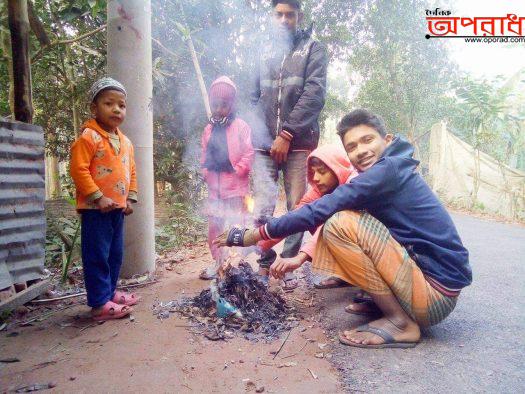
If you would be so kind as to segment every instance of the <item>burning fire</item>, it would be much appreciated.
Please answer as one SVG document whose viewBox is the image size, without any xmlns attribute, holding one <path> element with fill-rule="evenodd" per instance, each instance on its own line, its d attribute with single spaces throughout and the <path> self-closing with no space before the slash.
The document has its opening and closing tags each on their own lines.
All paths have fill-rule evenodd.
<svg viewBox="0 0 525 394">
<path fill-rule="evenodd" d="M 251 214 L 253 214 L 254 210 L 255 201 L 254 200 L 250 195 L 247 195 L 245 198 L 245 203 L 247 211 Z"/>
<path fill-rule="evenodd" d="M 233 247 L 234 248 L 221 248 L 221 256 L 219 259 L 218 274 L 219 280 L 223 279 L 226 271 L 232 267 L 237 267 L 243 260 L 245 253 L 240 252 L 237 248 Z M 253 214 L 255 202 L 252 196 L 246 195 L 244 199 L 245 206 L 249 214 Z M 240 222 L 237 226 L 241 226 Z"/>
<path fill-rule="evenodd" d="M 222 280 L 224 278 L 225 272 L 233 266 L 238 266 L 243 259 L 243 255 L 238 252 L 237 248 L 233 247 L 234 248 L 221 248 L 221 256 L 219 260 L 219 264 L 217 270 L 219 280 Z"/>
</svg>

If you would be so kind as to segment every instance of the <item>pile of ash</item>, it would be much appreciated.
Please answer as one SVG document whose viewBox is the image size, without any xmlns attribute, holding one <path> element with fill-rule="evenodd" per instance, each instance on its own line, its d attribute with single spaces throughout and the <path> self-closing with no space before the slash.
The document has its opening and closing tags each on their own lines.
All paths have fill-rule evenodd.
<svg viewBox="0 0 525 394">
<path fill-rule="evenodd" d="M 278 294 L 270 292 L 267 286 L 253 270 L 248 263 L 241 261 L 237 267 L 229 266 L 219 275 L 221 279 L 217 282 L 213 281 L 209 289 L 204 290 L 197 296 L 169 302 L 165 304 L 161 303 L 154 306 L 154 313 L 161 319 L 169 317 L 170 313 L 176 312 L 204 329 L 203 334 L 210 340 L 226 339 L 236 333 L 241 333 L 249 340 L 272 340 L 276 338 L 283 332 L 296 325 L 298 320 L 293 314 L 294 308 L 287 306 L 285 300 Z"/>
</svg>

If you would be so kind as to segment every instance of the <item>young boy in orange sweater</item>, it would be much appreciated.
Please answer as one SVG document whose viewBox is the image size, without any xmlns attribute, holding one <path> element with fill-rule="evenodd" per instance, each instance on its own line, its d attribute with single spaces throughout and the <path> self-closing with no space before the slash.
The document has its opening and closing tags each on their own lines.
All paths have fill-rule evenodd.
<svg viewBox="0 0 525 394">
<path fill-rule="evenodd" d="M 133 147 L 130 141 L 118 128 L 126 117 L 126 92 L 124 86 L 112 78 L 103 78 L 95 83 L 90 91 L 92 117 L 82 127 L 82 133 L 71 147 L 70 171 L 76 187 L 76 196 L 77 210 L 81 216 L 81 243 L 84 278 L 88 304 L 92 309 L 93 320 L 100 321 L 122 318 L 132 312 L 131 306 L 137 303 L 139 299 L 133 294 L 116 291 L 116 286 L 123 258 L 123 228 L 124 216 L 133 213 L 131 204 L 137 201 L 137 187 Z"/>
</svg>

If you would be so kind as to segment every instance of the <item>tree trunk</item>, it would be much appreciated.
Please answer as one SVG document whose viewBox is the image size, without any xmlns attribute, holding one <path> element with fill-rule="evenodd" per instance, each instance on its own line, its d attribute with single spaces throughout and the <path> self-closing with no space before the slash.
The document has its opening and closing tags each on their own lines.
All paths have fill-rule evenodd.
<svg viewBox="0 0 525 394">
<path fill-rule="evenodd" d="M 31 29 L 37 38 L 41 46 L 47 46 L 51 44 L 51 42 L 46 32 L 42 23 L 34 11 L 32 4 L 30 0 L 27 1 L 28 10 L 28 14 L 29 22 Z"/>
<path fill-rule="evenodd" d="M 159 192 L 159 182 L 154 182 L 154 200 L 157 201 L 159 197 L 160 193 Z"/>
<path fill-rule="evenodd" d="M 77 95 L 76 91 L 77 83 L 75 74 L 75 70 L 74 70 L 70 60 L 71 58 L 71 49 L 69 45 L 65 48 L 65 63 L 66 73 L 68 80 L 68 86 L 70 97 L 72 116 L 73 129 L 76 134 L 79 134 L 80 130 L 80 118 L 77 103 Z"/>
<path fill-rule="evenodd" d="M 61 197 L 60 173 L 59 168 L 59 159 L 55 156 L 46 156 L 46 171 L 47 175 L 46 186 L 46 199 L 52 199 Z"/>
<path fill-rule="evenodd" d="M 151 0 L 128 0 L 124 1 L 108 1 L 107 54 L 108 74 L 123 83 L 127 90 L 127 116 L 122 128 L 134 145 L 137 176 L 139 188 L 139 201 L 134 207 L 134 214 L 126 218 L 124 250 L 124 261 L 121 276 L 126 277 L 148 273 L 152 274 L 155 269 L 154 208 L 153 134 L 152 89 L 151 10 Z"/>
<path fill-rule="evenodd" d="M 0 31 L 2 48 L 3 53 L 6 60 L 8 72 L 9 80 L 9 102 L 10 114 L 14 120 L 14 83 L 13 64 L 11 54 L 11 41 L 10 34 L 6 31 Z"/>
<path fill-rule="evenodd" d="M 31 79 L 29 49 L 29 25 L 27 5 L 27 0 L 8 0 L 9 27 L 11 35 L 11 41 L 13 68 L 14 92 L 14 112 L 16 120 L 27 123 L 32 123 L 33 112 L 31 88 Z"/>
<path fill-rule="evenodd" d="M 197 56 L 193 43 L 193 41 L 190 34 L 187 40 L 189 49 L 192 59 L 197 77 L 206 112 L 208 118 L 212 117 L 211 116 L 211 109 L 209 101 L 208 95 L 203 76 Z"/>
<path fill-rule="evenodd" d="M 208 95 L 203 76 L 193 42 L 190 32 L 186 37 L 185 37 L 188 43 L 188 47 L 191 55 L 194 67 L 198 81 L 206 112 L 208 118 L 212 117 L 211 116 L 211 110 Z M 189 32 L 185 19 L 186 19 L 182 2 L 179 2 L 182 17 L 188 31 Z"/>
<path fill-rule="evenodd" d="M 517 152 L 515 151 L 514 146 L 515 146 L 511 140 L 507 144 L 506 155 L 508 158 L 507 165 L 513 168 L 517 168 L 518 158 Z"/>
</svg>

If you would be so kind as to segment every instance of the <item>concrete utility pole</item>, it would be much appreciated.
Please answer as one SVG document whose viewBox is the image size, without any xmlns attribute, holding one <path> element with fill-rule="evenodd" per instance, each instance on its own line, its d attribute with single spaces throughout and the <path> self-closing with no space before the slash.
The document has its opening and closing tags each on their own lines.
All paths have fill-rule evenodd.
<svg viewBox="0 0 525 394">
<path fill-rule="evenodd" d="M 153 134 L 152 91 L 151 9 L 151 0 L 108 0 L 107 57 L 108 75 L 117 79 L 127 88 L 127 116 L 121 130 L 128 136 L 134 145 L 139 193 L 139 203 L 134 205 L 134 213 L 126 218 L 124 263 L 122 269 L 122 276 L 128 278 L 134 275 L 154 272 L 155 266 L 154 210 Z"/>
<path fill-rule="evenodd" d="M 28 11 L 27 0 L 10 0 L 7 2 L 8 8 L 8 16 L 11 39 L 14 91 L 14 114 L 16 120 L 27 123 L 32 123 L 33 112 L 32 101 L 31 80 L 29 50 L 29 36 L 30 28 L 28 16 Z"/>
</svg>

